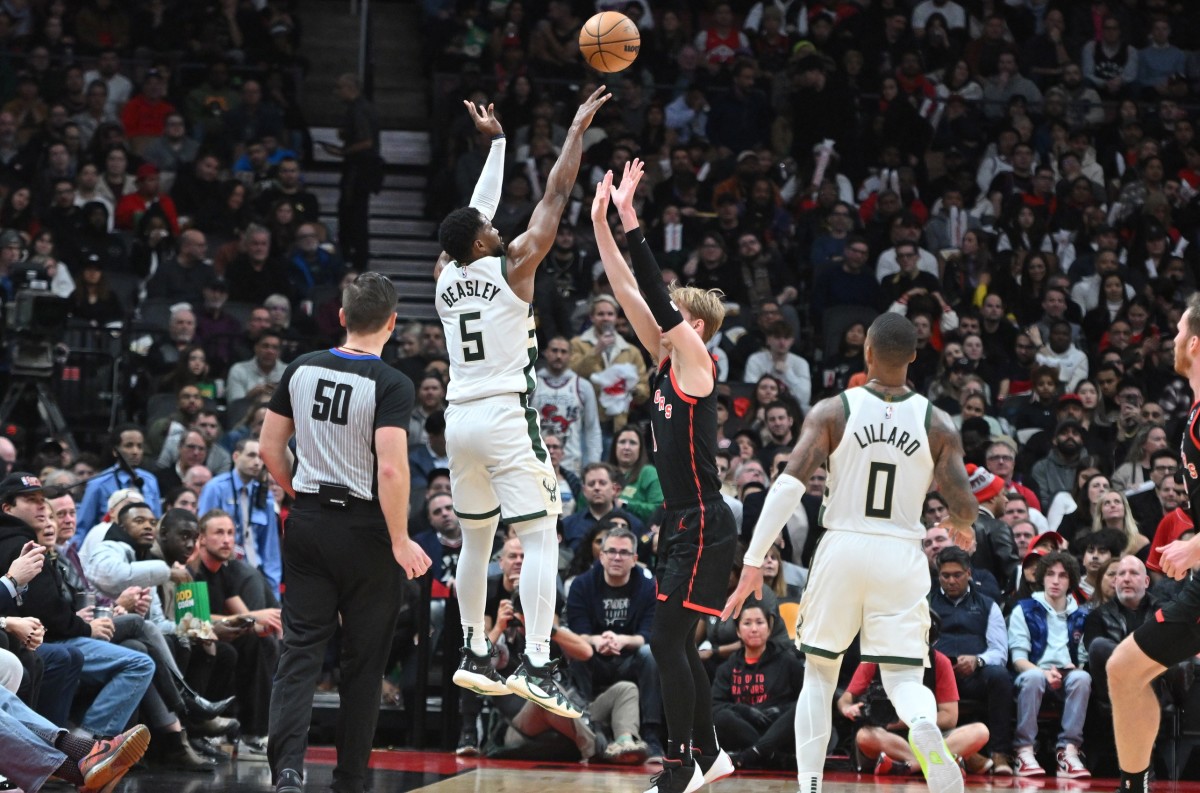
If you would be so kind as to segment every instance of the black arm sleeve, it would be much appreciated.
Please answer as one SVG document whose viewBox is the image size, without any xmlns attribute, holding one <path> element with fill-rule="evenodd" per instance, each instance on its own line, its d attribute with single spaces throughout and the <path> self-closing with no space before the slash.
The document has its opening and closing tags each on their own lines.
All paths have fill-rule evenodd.
<svg viewBox="0 0 1200 793">
<path fill-rule="evenodd" d="M 662 274 L 641 230 L 637 228 L 626 233 L 631 253 L 633 273 L 654 318 L 664 333 L 672 329 L 683 322 L 682 316 L 672 301 L 662 280 Z"/>
</svg>

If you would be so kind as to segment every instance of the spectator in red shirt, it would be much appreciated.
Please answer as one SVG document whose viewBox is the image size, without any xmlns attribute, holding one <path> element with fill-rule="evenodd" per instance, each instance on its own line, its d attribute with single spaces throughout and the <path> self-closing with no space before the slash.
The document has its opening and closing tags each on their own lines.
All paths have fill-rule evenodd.
<svg viewBox="0 0 1200 793">
<path fill-rule="evenodd" d="M 166 117 L 175 112 L 175 107 L 166 100 L 166 84 L 162 74 L 156 69 L 152 68 L 146 73 L 141 92 L 129 100 L 124 107 L 121 114 L 121 122 L 135 152 L 140 153 L 152 140 L 161 136 L 164 132 Z"/>
<path fill-rule="evenodd" d="M 850 721 L 863 723 L 855 735 L 859 751 L 867 758 L 877 758 L 874 767 L 876 775 L 920 773 L 920 768 L 903 734 L 907 729 L 899 719 L 877 680 L 878 664 L 865 662 L 859 664 L 849 685 L 836 703 L 838 712 Z M 925 673 L 925 685 L 933 690 L 937 704 L 937 725 L 945 734 L 946 743 L 955 756 L 966 758 L 968 773 L 985 773 L 991 765 L 990 761 L 973 759 L 990 738 L 987 726 L 980 722 L 958 727 L 958 689 L 953 666 L 946 655 L 933 650 L 932 667 Z"/>
<path fill-rule="evenodd" d="M 168 221 L 172 235 L 179 235 L 179 227 L 176 209 L 173 200 L 167 195 L 160 193 L 159 184 L 159 171 L 156 166 L 146 163 L 139 167 L 136 174 L 137 190 L 122 197 L 117 205 L 115 223 L 117 229 L 128 231 L 136 229 L 141 218 L 151 206 L 157 204 Z"/>
</svg>

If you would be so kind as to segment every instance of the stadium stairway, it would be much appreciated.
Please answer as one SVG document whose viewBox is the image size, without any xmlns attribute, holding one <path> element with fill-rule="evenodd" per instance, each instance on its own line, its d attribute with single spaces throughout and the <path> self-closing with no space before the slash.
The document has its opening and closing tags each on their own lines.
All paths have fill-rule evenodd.
<svg viewBox="0 0 1200 793">
<path fill-rule="evenodd" d="M 381 134 L 381 153 L 387 164 L 383 190 L 371 199 L 369 227 L 371 236 L 370 269 L 389 275 L 395 283 L 399 294 L 399 318 L 400 322 L 435 318 L 433 268 L 440 251 L 435 239 L 436 224 L 424 217 L 426 175 L 430 157 L 430 146 L 428 132 L 387 130 Z M 305 173 L 306 183 L 321 202 L 321 220 L 329 227 L 332 238 L 337 237 L 338 161 L 317 148 L 316 161 Z M 314 126 L 312 133 L 314 140 L 337 141 L 336 129 Z"/>
</svg>

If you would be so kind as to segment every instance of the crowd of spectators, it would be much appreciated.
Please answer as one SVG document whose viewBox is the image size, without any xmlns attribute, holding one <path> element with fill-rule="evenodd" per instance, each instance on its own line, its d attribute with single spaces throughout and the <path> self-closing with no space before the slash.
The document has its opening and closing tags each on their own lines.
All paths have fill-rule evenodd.
<svg viewBox="0 0 1200 793">
<path fill-rule="evenodd" d="M 662 725 L 647 659 L 642 579 L 653 564 L 658 498 L 651 452 L 644 440 L 652 367 L 610 294 L 585 218 L 595 183 L 636 156 L 647 164 L 637 209 L 667 280 L 723 290 L 730 315 L 710 345 L 720 374 L 718 467 L 744 539 L 750 537 L 768 487 L 813 402 L 865 381 L 864 330 L 879 312 L 901 312 L 915 324 L 920 341 L 909 384 L 955 417 L 981 509 L 974 552 L 937 554 L 950 542 L 944 530 L 930 528 L 931 601 L 943 624 L 926 679 L 939 699 L 939 727 L 977 725 L 955 736 L 968 772 L 1081 777 L 1113 755 L 1104 659 L 1176 585 L 1157 573 L 1154 548 L 1192 531 L 1175 452 L 1193 397 L 1173 368 L 1176 327 L 1200 274 L 1200 145 L 1194 133 L 1200 106 L 1200 19 L 1178 0 L 861 0 L 705 2 L 513 0 L 502 4 L 427 2 L 427 54 L 435 75 L 436 170 L 428 188 L 430 217 L 466 203 L 489 147 L 459 110 L 458 99 L 493 105 L 508 137 L 505 195 L 493 223 L 506 240 L 522 233 L 558 153 L 573 108 L 602 82 L 614 95 L 590 128 L 574 197 L 538 275 L 534 307 L 543 359 L 534 396 L 564 497 L 562 651 L 582 702 L 598 695 L 597 682 L 639 686 L 640 732 L 601 730 L 615 745 L 598 748 L 582 728 L 559 727 L 576 751 L 621 762 L 656 752 Z M 823 471 L 768 562 L 771 593 L 735 625 L 711 621 L 698 641 L 712 668 L 719 735 L 741 766 L 787 763 L 791 705 L 802 675 L 786 637 L 818 533 Z M 915 771 L 868 668 L 858 670 L 849 654 L 838 706 L 866 768 L 889 774 Z M 582 22 L 600 10 L 622 11 L 641 28 L 641 52 L 630 69 L 605 76 L 585 68 L 576 44 Z M 551 748 L 554 741 L 519 732 L 479 737 L 473 711 L 464 722 L 461 751 Z M 437 360 L 429 327 L 407 330 L 405 365 L 419 378 Z M 930 527 L 945 513 L 935 491 L 925 505 Z M 1183 684 L 1163 689 L 1164 704 L 1183 706 Z M 1038 718 L 1051 698 L 1062 702 L 1057 724 Z"/>
<path fill-rule="evenodd" d="M 642 29 L 642 51 L 632 69 L 604 78 L 615 95 L 590 129 L 574 202 L 538 275 L 534 307 L 542 353 L 534 399 L 563 504 L 560 609 L 553 642 L 588 719 L 564 721 L 513 698 L 463 698 L 459 751 L 632 763 L 661 754 L 662 711 L 648 631 L 661 494 L 646 426 L 651 364 L 611 297 L 582 213 L 602 172 L 638 156 L 648 164 L 638 210 L 667 278 L 725 291 L 730 318 L 711 344 L 720 377 L 718 470 L 745 540 L 813 402 L 864 381 L 864 329 L 880 311 L 904 313 L 919 331 L 911 384 L 955 417 L 980 508 L 975 551 L 954 554 L 944 529 L 928 529 L 932 607 L 941 622 L 927 677 L 969 772 L 1083 775 L 1112 756 L 1104 658 L 1177 585 L 1156 573 L 1156 548 L 1193 531 L 1174 449 L 1193 398 L 1173 369 L 1174 331 L 1198 277 L 1200 146 L 1194 138 L 1200 59 L 1185 48 L 1200 20 L 1171 0 L 666 2 L 427 2 L 423 42 L 438 85 L 430 216 L 466 203 L 488 149 L 453 99 L 495 104 L 509 139 L 504 200 L 493 222 L 507 240 L 524 230 L 576 103 L 599 82 L 577 54 L 578 27 L 594 10 L 624 10 Z M 41 270 L 81 321 L 102 324 L 159 305 L 164 326 L 141 346 L 146 404 L 93 455 L 56 439 L 21 451 L 0 437 L 8 478 L 0 486 L 0 567 L 8 569 L 34 539 L 49 549 L 51 588 L 18 565 L 4 635 L 21 664 L 3 678 L 53 722 L 110 735 L 131 715 L 111 702 L 140 703 L 171 764 L 205 769 L 213 746 L 176 736 L 226 738 L 240 730 L 242 757 L 262 756 L 269 681 L 279 649 L 280 537 L 289 505 L 263 470 L 257 443 L 267 399 L 288 360 L 339 340 L 337 288 L 351 279 L 303 183 L 304 125 L 287 82 L 297 22 L 279 1 L 257 10 L 230 2 L 165 27 L 159 2 L 131 16 L 110 0 L 75 11 L 58 2 L 24 18 L 0 9 L 13 97 L 0 111 L 0 263 L 8 290 L 26 269 Z M 788 640 L 816 541 L 825 474 L 819 470 L 764 566 L 769 590 L 734 623 L 708 619 L 696 640 L 712 675 L 719 737 L 742 768 L 787 765 L 802 662 Z M 441 325 L 402 319 L 384 356 L 415 382 L 417 398 L 409 430 L 413 533 L 431 555 L 434 635 L 449 631 L 461 530 L 452 508 L 445 441 L 446 341 Z M 841 738 L 880 774 L 912 772 L 872 670 L 850 651 L 837 704 Z M 503 671 L 523 651 L 519 541 L 501 527 L 489 589 L 487 627 Z M 207 581 L 219 629 L 215 641 L 174 640 L 175 588 L 190 579 Z M 415 706 L 412 599 L 401 616 L 383 699 Z M 195 87 L 174 67 L 189 56 L 213 59 Z M 76 697 L 69 686 L 102 658 L 115 660 Z M 1189 669 L 1162 689 L 1164 702 L 1185 703 Z M 1038 723 L 1041 703 L 1061 698 L 1059 724 Z M 929 527 L 946 514 L 936 491 L 924 503 Z M 98 473 L 71 493 L 51 491 Z M 334 660 L 321 688 L 337 688 Z M 502 718 L 480 720 L 485 703 Z"/>
</svg>

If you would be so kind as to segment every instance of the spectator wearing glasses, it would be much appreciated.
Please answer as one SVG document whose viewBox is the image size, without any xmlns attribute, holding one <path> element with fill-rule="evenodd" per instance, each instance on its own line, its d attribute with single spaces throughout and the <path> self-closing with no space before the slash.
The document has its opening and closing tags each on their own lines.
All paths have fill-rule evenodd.
<svg viewBox="0 0 1200 793">
<path fill-rule="evenodd" d="M 176 447 L 176 459 L 174 463 L 155 469 L 161 491 L 167 493 L 183 485 L 185 477 L 191 468 L 203 465 L 208 452 L 208 446 L 202 433 L 195 429 L 188 429 L 180 435 Z"/>
<path fill-rule="evenodd" d="M 1174 482 L 1174 477 L 1179 468 L 1178 451 L 1169 447 L 1164 447 L 1151 453 L 1149 461 L 1150 466 L 1148 480 L 1141 486 L 1126 492 L 1130 510 L 1140 532 L 1148 538 L 1152 538 L 1158 525 L 1165 516 L 1186 500 L 1186 491 L 1180 492 Z"/>
<path fill-rule="evenodd" d="M 641 735 L 650 746 L 650 756 L 662 756 L 663 711 L 657 665 L 650 651 L 649 639 L 656 606 L 654 578 L 637 565 L 637 539 L 633 532 L 620 528 L 612 528 L 606 535 L 601 549 L 600 564 L 575 579 L 570 590 L 567 605 L 567 625 L 593 647 L 594 655 L 586 662 L 571 665 L 571 672 L 581 697 L 590 702 L 601 692 L 616 682 L 627 680 L 636 684 L 643 704 Z"/>
<path fill-rule="evenodd" d="M 142 154 L 143 158 L 158 168 L 162 178 L 164 191 L 169 191 L 174 182 L 177 173 L 191 167 L 199 152 L 200 144 L 187 134 L 184 118 L 180 113 L 172 112 L 165 117 L 161 134 L 149 142 Z"/>
<path fill-rule="evenodd" d="M 1088 41 L 1083 47 L 1081 53 L 1081 63 L 1084 79 L 1096 89 L 1104 100 L 1120 100 L 1130 95 L 1136 83 L 1139 71 L 1138 52 L 1126 42 L 1121 23 L 1115 16 L 1107 16 L 1102 23 L 1100 39 Z"/>
<path fill-rule="evenodd" d="M 1041 510 L 1041 503 L 1037 496 L 1032 490 L 1021 483 L 1014 480 L 1014 466 L 1016 458 L 1016 443 L 1006 436 L 997 439 L 987 450 L 985 460 L 985 467 L 1002 481 L 1006 491 L 1015 493 L 1025 500 L 1030 509 Z"/>
</svg>

